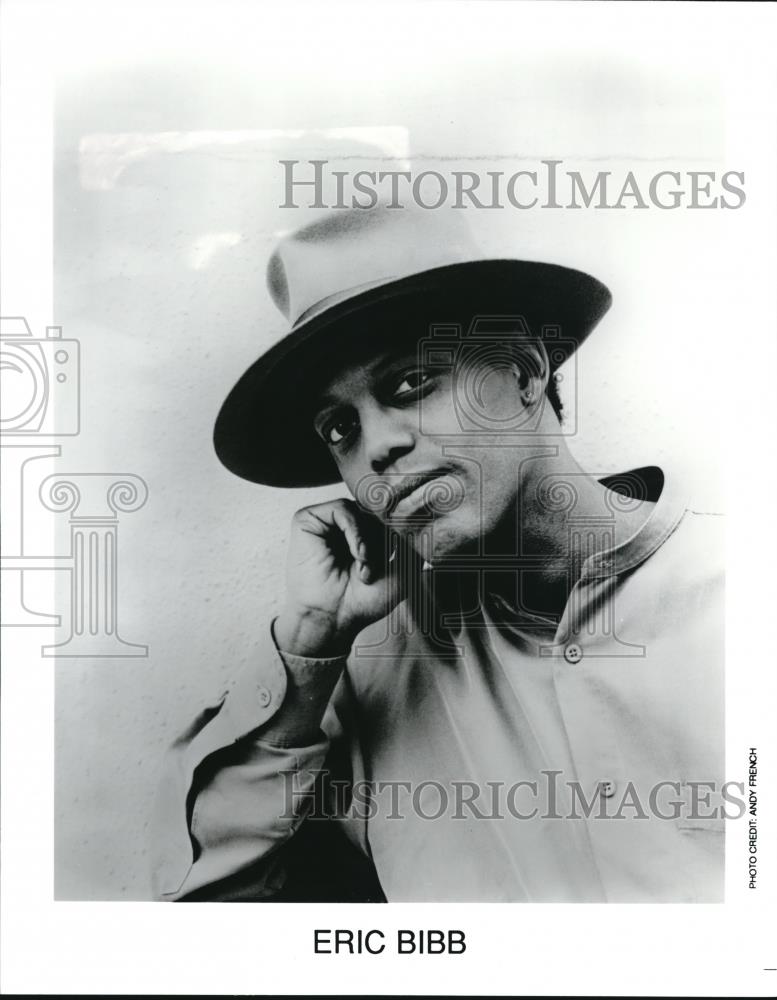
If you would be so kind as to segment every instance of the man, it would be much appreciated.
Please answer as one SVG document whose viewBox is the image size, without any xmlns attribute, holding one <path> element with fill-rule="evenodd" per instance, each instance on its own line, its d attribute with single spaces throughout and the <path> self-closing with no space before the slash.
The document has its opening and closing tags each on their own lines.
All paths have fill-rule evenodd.
<svg viewBox="0 0 777 1000">
<path fill-rule="evenodd" d="M 437 214 L 379 209 L 334 213 L 284 239 L 269 263 L 269 288 L 292 328 L 243 375 L 221 410 L 214 434 L 217 453 L 228 468 L 253 482 L 284 487 L 344 482 L 351 496 L 301 509 L 292 520 L 284 610 L 263 626 L 260 647 L 249 665 L 175 743 L 160 798 L 156 888 L 159 898 L 189 900 L 715 901 L 722 898 L 723 849 L 722 576 L 718 559 L 720 518 L 688 511 L 672 478 L 654 467 L 608 478 L 584 473 L 569 451 L 562 423 L 557 373 L 610 306 L 609 290 L 588 274 L 546 263 L 480 259 L 465 230 Z"/>
</svg>

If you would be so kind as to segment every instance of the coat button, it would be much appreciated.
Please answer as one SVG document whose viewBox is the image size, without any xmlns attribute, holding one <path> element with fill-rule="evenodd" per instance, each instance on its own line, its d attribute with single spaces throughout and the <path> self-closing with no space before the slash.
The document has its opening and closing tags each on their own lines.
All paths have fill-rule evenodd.
<svg viewBox="0 0 777 1000">
<path fill-rule="evenodd" d="M 572 664 L 577 663 L 581 660 L 583 655 L 582 648 L 577 643 L 570 643 L 564 650 L 564 657 L 567 662 Z"/>
<path fill-rule="evenodd" d="M 616 792 L 616 783 L 611 780 L 604 780 L 599 782 L 598 790 L 602 798 L 611 798 Z"/>
<path fill-rule="evenodd" d="M 258 699 L 260 707 L 267 707 L 270 703 L 272 699 L 270 691 L 267 688 L 261 687 L 258 690 Z"/>
</svg>

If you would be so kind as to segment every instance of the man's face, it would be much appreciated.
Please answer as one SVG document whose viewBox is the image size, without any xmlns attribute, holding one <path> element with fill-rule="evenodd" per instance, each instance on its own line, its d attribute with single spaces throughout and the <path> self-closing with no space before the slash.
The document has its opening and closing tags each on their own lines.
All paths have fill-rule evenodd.
<svg viewBox="0 0 777 1000">
<path fill-rule="evenodd" d="M 459 371 L 450 367 L 437 369 L 421 364 L 415 345 L 399 350 L 389 350 L 345 365 L 329 380 L 316 402 L 314 427 L 333 455 L 343 479 L 360 506 L 372 511 L 383 523 L 408 538 L 417 550 L 430 559 L 471 547 L 513 510 L 520 486 L 520 454 L 513 437 L 511 448 L 498 427 L 514 426 L 524 408 L 515 367 L 492 359 L 467 367 L 467 385 L 476 386 L 478 414 L 483 421 L 476 436 L 462 432 L 461 415 L 466 406 Z"/>
</svg>

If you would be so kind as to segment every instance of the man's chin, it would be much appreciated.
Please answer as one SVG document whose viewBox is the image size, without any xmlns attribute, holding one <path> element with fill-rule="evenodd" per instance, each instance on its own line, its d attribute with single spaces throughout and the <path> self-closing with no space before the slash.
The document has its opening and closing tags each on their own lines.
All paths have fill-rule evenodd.
<svg viewBox="0 0 777 1000">
<path fill-rule="evenodd" d="M 479 532 L 469 531 L 462 525 L 457 523 L 454 518 L 445 516 L 434 519 L 430 524 L 420 527 L 415 526 L 406 532 L 407 540 L 419 556 L 433 564 L 438 560 L 477 550 L 480 536 Z"/>
</svg>

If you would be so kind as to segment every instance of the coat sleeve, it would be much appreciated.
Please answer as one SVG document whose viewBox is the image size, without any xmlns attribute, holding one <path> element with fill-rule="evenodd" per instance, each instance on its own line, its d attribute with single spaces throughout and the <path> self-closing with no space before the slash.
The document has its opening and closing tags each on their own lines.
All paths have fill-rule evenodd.
<svg viewBox="0 0 777 1000">
<path fill-rule="evenodd" d="M 316 660 L 279 653 L 269 627 L 253 660 L 174 742 L 167 753 L 154 811 L 153 881 L 154 897 L 161 900 L 274 900 L 305 892 L 299 876 L 304 869 L 334 851 L 345 873 L 360 861 L 349 856 L 351 849 L 332 829 L 332 821 L 308 819 L 316 786 L 332 750 L 341 767 L 344 754 L 336 752 L 340 726 L 332 693 L 345 667 L 345 659 Z M 288 879 L 290 865 L 296 868 L 296 878 Z"/>
</svg>

